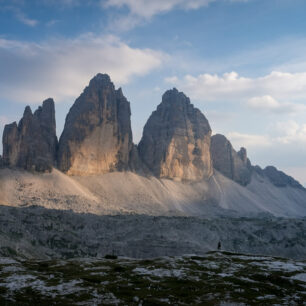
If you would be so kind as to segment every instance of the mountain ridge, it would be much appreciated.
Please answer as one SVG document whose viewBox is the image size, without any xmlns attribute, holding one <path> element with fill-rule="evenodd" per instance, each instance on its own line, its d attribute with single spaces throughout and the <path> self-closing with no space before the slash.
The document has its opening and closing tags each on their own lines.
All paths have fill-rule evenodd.
<svg viewBox="0 0 306 306">
<path fill-rule="evenodd" d="M 95 77 L 90 80 L 89 84 L 73 105 L 67 115 L 65 126 L 58 144 L 56 139 L 52 148 L 53 161 L 42 161 L 40 166 L 35 165 L 35 161 L 27 162 L 11 162 L 10 158 L 16 158 L 16 153 L 10 151 L 12 147 L 20 147 L 16 133 L 17 123 L 6 125 L 3 135 L 3 155 L 0 159 L 0 167 L 8 166 L 33 170 L 40 172 L 51 171 L 53 166 L 57 166 L 61 171 L 76 175 L 113 172 L 111 171 L 131 170 L 136 172 L 171 178 L 198 180 L 205 177 L 209 178 L 212 173 L 212 166 L 228 177 L 244 185 L 248 184 L 251 176 L 249 172 L 256 171 L 275 180 L 276 176 L 283 176 L 282 181 L 292 184 L 298 188 L 302 187 L 299 183 L 289 176 L 285 177 L 283 172 L 274 169 L 271 175 L 271 170 L 260 172 L 261 167 L 250 168 L 250 162 L 247 158 L 246 149 L 241 152 L 235 152 L 229 141 L 222 135 L 226 144 L 230 146 L 236 161 L 241 164 L 241 160 L 245 159 L 244 164 L 244 177 L 234 177 L 233 173 L 226 173 L 226 167 L 234 168 L 233 161 L 224 164 L 220 167 L 220 158 L 216 160 L 216 151 L 210 143 L 219 136 L 211 136 L 211 131 L 209 123 L 203 114 L 190 103 L 190 99 L 176 89 L 166 91 L 160 104 L 150 117 L 144 129 L 143 137 L 138 145 L 133 144 L 130 118 L 131 114 L 129 103 L 124 96 L 121 88 L 116 90 L 109 76 L 105 74 L 98 73 Z M 143 145 L 146 141 L 146 127 L 150 122 L 152 116 L 166 106 L 175 111 L 177 115 L 182 116 L 182 123 L 174 117 L 172 122 L 164 120 L 163 124 L 168 126 L 169 131 L 164 133 L 185 134 L 190 140 L 190 134 L 195 134 L 191 137 L 190 146 L 188 140 L 179 147 L 174 148 L 175 153 L 180 157 L 174 156 L 167 165 L 164 174 L 155 169 L 158 163 L 154 160 L 148 164 L 148 157 L 152 148 Z M 75 146 L 79 147 L 81 142 L 90 142 L 83 134 L 88 134 L 96 127 L 100 128 L 100 135 L 92 136 L 94 140 L 101 138 L 104 142 L 101 147 L 105 146 L 105 139 L 109 138 L 112 154 L 104 153 L 102 170 L 96 170 L 98 162 L 92 166 L 93 170 L 88 171 L 89 165 L 88 156 L 94 153 L 85 146 L 84 153 L 80 148 L 72 149 L 71 142 L 75 141 Z M 47 112 L 52 122 L 48 127 L 56 138 L 55 125 L 55 108 L 53 99 L 48 99 L 43 102 L 51 105 L 51 109 Z M 47 115 L 43 104 L 33 115 L 30 107 L 26 107 L 22 122 L 28 117 L 35 116 L 42 112 Z M 71 159 L 78 159 L 74 156 L 82 156 L 80 170 L 71 170 Z M 207 134 L 205 153 L 202 153 L 198 146 L 197 139 L 204 139 Z M 165 157 L 173 149 L 169 147 L 159 154 L 159 164 L 163 164 Z M 188 154 L 184 148 L 186 159 L 181 156 L 184 145 L 195 147 Z M 181 105 L 186 112 L 183 116 L 184 110 L 178 110 L 172 105 Z M 101 111 L 95 119 L 91 117 L 97 110 Z M 118 138 L 116 149 L 112 143 Z M 195 122 L 186 122 L 190 116 Z M 111 132 L 109 128 L 110 122 L 114 125 Z M 186 165 L 182 166 L 172 166 L 186 162 Z M 174 175 L 170 173 L 176 167 L 178 171 L 174 171 Z M 226 151 L 221 158 L 226 159 Z M 245 156 L 238 159 L 240 153 Z M 198 169 L 199 174 L 185 172 L 196 172 Z M 179 126 L 175 133 L 175 125 Z M 39 137 L 46 141 L 47 137 Z M 108 135 L 101 135 L 104 131 Z M 149 138 L 153 137 L 150 131 Z M 34 145 L 33 152 L 37 151 Z M 27 156 L 27 151 L 22 153 Z M 189 171 L 194 166 L 195 170 Z M 102 155 L 98 151 L 96 155 Z M 180 174 L 176 177 L 175 172 Z M 44 151 L 41 155 L 47 154 Z M 31 148 L 31 143 L 27 146 Z M 157 133 L 162 134 L 161 130 Z M 194 132 L 188 132 L 188 129 Z M 109 135 L 113 133 L 113 137 Z"/>
<path fill-rule="evenodd" d="M 269 210 L 269 205 L 273 207 L 272 214 L 299 216 L 306 204 L 306 190 L 301 184 L 291 177 L 271 166 L 262 169 L 258 166 L 253 166 L 248 158 L 246 149 L 242 147 L 238 153 L 224 135 L 213 135 L 208 121 L 201 111 L 194 107 L 187 96 L 176 89 L 166 91 L 161 102 L 153 112 L 144 127 L 142 139 L 138 145 L 134 145 L 131 127 L 131 115 L 130 104 L 123 94 L 122 89 L 116 89 L 109 76 L 104 74 L 97 74 L 72 106 L 67 116 L 64 130 L 58 144 L 55 129 L 55 109 L 53 99 L 48 99 L 33 114 L 30 107 L 26 107 L 23 117 L 17 126 L 16 122 L 5 127 L 3 139 L 4 153 L 0 161 L 0 168 L 22 169 L 38 173 L 53 172 L 58 175 L 57 167 L 63 174 L 57 178 L 65 185 L 69 182 L 73 185 L 81 183 L 80 190 L 88 190 L 84 193 L 90 195 L 89 205 L 102 205 L 109 202 L 128 211 L 136 211 L 146 203 L 152 203 L 151 211 L 154 215 L 154 204 L 157 212 L 160 212 L 158 205 L 174 205 L 174 211 L 178 212 L 193 209 L 201 213 L 205 211 L 199 206 L 214 203 L 229 213 L 231 209 L 243 213 L 244 207 L 248 213 L 255 209 L 258 213 Z M 104 194 L 87 192 L 93 188 L 88 182 L 99 187 Z M 68 201 L 64 190 L 55 201 Z M 70 195 L 80 196 L 82 205 L 88 205 L 76 189 Z M 106 176 L 116 185 L 121 182 L 117 188 L 104 181 Z M 19 202 L 21 206 L 26 203 L 10 198 L 6 203 Z M 56 189 L 51 188 L 45 196 L 50 199 L 49 193 L 56 193 Z M 190 189 L 181 200 L 182 190 Z M 43 175 L 32 184 L 39 184 L 39 180 L 45 180 Z M 30 187 L 27 203 L 31 201 L 31 189 L 36 194 Z M 102 186 L 97 178 L 104 182 L 109 191 Z M 292 212 L 290 207 L 299 207 L 296 212 Z M 72 180 L 65 179 L 65 174 L 71 176 Z M 164 193 L 165 197 L 155 196 L 159 193 Z M 177 181 L 178 186 L 167 181 Z M 8 172 L 8 181 L 13 172 Z M 2 174 L 2 183 L 7 183 Z M 135 185 L 139 187 L 139 192 L 134 189 Z M 128 179 L 136 185 L 128 184 Z M 112 178 L 118 176 L 118 182 Z M 148 183 L 149 192 L 145 190 Z M 12 187 L 6 187 L 13 192 Z M 44 198 L 37 196 L 43 202 Z M 93 198 L 99 199 L 92 202 Z M 277 206 L 281 207 L 278 212 Z"/>
</svg>

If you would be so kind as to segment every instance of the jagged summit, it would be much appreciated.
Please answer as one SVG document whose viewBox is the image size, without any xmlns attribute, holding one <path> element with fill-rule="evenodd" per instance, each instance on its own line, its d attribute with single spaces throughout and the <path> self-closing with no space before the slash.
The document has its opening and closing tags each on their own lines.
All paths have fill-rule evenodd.
<svg viewBox="0 0 306 306">
<path fill-rule="evenodd" d="M 29 117 L 33 115 L 32 111 L 30 106 L 26 106 L 23 114 L 23 118 Z"/>
<path fill-rule="evenodd" d="M 130 117 L 131 116 L 130 105 L 126 98 L 124 97 L 121 89 L 116 90 L 108 75 L 104 74 L 97 74 L 90 82 L 83 92 L 71 108 L 66 118 L 65 127 L 60 139 L 58 155 L 58 165 L 59 169 L 71 175 L 85 175 L 110 172 L 117 170 L 123 170 L 128 168 L 130 151 L 132 150 L 132 135 Z"/>
<path fill-rule="evenodd" d="M 246 185 L 250 183 L 252 173 L 251 164 L 247 157 L 247 153 L 245 148 L 241 148 L 239 152 L 237 153 L 232 146 L 229 140 L 225 136 L 220 134 L 216 134 L 211 137 L 211 152 L 213 163 L 213 167 L 227 177 L 233 180 L 242 185 Z"/>
<path fill-rule="evenodd" d="M 209 178 L 212 174 L 212 169 L 210 153 L 210 141 L 211 129 L 207 120 L 203 114 L 191 104 L 189 98 L 175 88 L 174 89 L 166 91 L 162 97 L 162 102 L 158 105 L 157 110 L 152 113 L 144 128 L 143 135 L 138 147 L 141 158 L 149 169 L 157 176 L 177 179 L 190 180 L 199 180 L 205 178 Z"/>
<path fill-rule="evenodd" d="M 173 103 L 177 104 L 182 103 L 190 103 L 190 99 L 182 92 L 178 91 L 177 88 L 173 88 L 168 90 L 162 95 L 162 101 L 165 103 L 169 103 L 169 104 Z"/>
<path fill-rule="evenodd" d="M 56 133 L 55 110 L 54 100 L 50 98 L 43 102 L 43 105 L 38 108 L 33 114 L 30 106 L 26 106 L 22 119 L 18 122 L 18 126 L 16 122 L 5 126 L 3 136 L 3 163 L 8 166 L 15 167 L 19 167 L 28 170 L 43 171 L 51 171 L 56 159 L 57 141 Z"/>
<path fill-rule="evenodd" d="M 175 88 L 166 91 L 162 97 L 162 101 L 151 115 L 144 128 L 142 139 L 137 147 L 132 141 L 131 118 L 130 104 L 125 97 L 121 88 L 116 89 L 109 76 L 99 73 L 90 80 L 88 85 L 73 105 L 67 115 L 64 129 L 58 145 L 56 134 L 55 107 L 52 97 L 47 99 L 33 113 L 30 106 L 25 107 L 22 119 L 18 123 L 14 122 L 5 126 L 3 137 L 3 155 L 0 159 L 0 167 L 14 167 L 39 171 L 51 171 L 54 165 L 68 175 L 88 175 L 128 170 L 142 174 L 154 175 L 159 178 L 167 178 L 179 180 L 199 181 L 203 179 L 209 179 L 213 174 L 215 169 L 223 175 L 243 186 L 248 186 L 255 175 L 263 177 L 277 187 L 305 188 L 291 177 L 271 166 L 265 168 L 253 167 L 247 156 L 247 150 L 242 147 L 237 153 L 225 136 L 218 134 L 211 137 L 211 130 L 209 122 L 199 109 L 195 108 L 186 95 Z"/>
<path fill-rule="evenodd" d="M 295 188 L 302 189 L 306 190 L 305 189 L 301 184 L 292 177 L 277 169 L 276 167 L 272 166 L 268 166 L 263 169 L 259 166 L 255 166 L 254 169 L 260 176 L 266 177 L 277 187 L 281 187 L 281 188 L 289 186 Z"/>
<path fill-rule="evenodd" d="M 111 81 L 110 75 L 106 74 L 99 73 L 91 79 L 89 85 L 91 85 L 95 82 L 100 83 L 98 82 L 103 83 L 110 83 L 114 84 Z"/>
</svg>

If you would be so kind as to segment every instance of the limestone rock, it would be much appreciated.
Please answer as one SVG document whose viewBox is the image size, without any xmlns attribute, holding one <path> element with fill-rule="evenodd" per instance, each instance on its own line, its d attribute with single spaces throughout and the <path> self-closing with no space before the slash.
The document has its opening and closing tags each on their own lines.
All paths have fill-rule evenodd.
<svg viewBox="0 0 306 306">
<path fill-rule="evenodd" d="M 285 174 L 284 172 L 280 171 L 276 168 L 272 166 L 267 166 L 266 168 L 262 170 L 263 175 L 265 175 L 275 186 L 280 187 L 284 187 L 288 186 L 301 189 L 305 189 L 304 188 L 300 183 L 290 176 Z"/>
<path fill-rule="evenodd" d="M 191 104 L 189 99 L 184 94 L 176 89 L 172 89 L 165 92 L 162 98 L 162 102 L 152 114 L 148 120 L 144 128 L 143 135 L 138 147 L 140 156 L 147 167 L 158 177 L 170 178 L 180 180 L 199 180 L 203 178 L 209 178 L 213 172 L 210 154 L 210 146 L 211 128 L 205 116 L 196 108 Z"/>
<path fill-rule="evenodd" d="M 29 106 L 26 107 L 23 116 L 18 125 L 16 122 L 5 126 L 3 136 L 3 163 L 7 166 L 23 168 L 27 170 L 32 170 L 42 172 L 47 171 L 51 171 L 55 163 L 57 146 L 55 114 L 55 108 L 53 99 L 48 99 L 43 102 L 42 108 L 41 105 L 33 114 Z"/>
<path fill-rule="evenodd" d="M 130 118 L 131 114 L 130 105 L 126 98 L 124 97 L 121 89 L 116 90 L 108 75 L 102 74 L 98 74 L 93 78 L 80 96 L 71 108 L 66 118 L 65 126 L 59 142 L 58 161 L 58 168 L 70 175 L 89 175 L 127 169 L 129 165 L 129 156 L 133 146 Z"/>
<path fill-rule="evenodd" d="M 130 153 L 129 166 L 129 170 L 133 172 L 135 172 L 142 175 L 149 175 L 150 173 L 150 171 L 142 161 L 139 155 L 137 144 L 136 146 L 134 143 L 132 149 Z"/>
<path fill-rule="evenodd" d="M 211 154 L 213 162 L 213 167 L 227 177 L 231 179 L 244 186 L 250 183 L 252 173 L 251 164 L 247 157 L 247 153 L 245 148 L 241 148 L 239 152 L 236 152 L 229 141 L 226 137 L 220 134 L 217 134 L 211 137 Z"/>
</svg>

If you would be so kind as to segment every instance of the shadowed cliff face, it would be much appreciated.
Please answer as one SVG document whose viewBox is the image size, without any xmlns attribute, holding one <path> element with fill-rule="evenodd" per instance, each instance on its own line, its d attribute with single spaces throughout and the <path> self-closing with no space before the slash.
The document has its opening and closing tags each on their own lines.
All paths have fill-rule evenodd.
<svg viewBox="0 0 306 306">
<path fill-rule="evenodd" d="M 272 183 L 274 185 L 277 187 L 285 187 L 289 186 L 291 187 L 300 189 L 305 190 L 305 189 L 300 183 L 290 176 L 279 170 L 273 166 L 267 166 L 266 168 L 262 169 L 258 166 L 253 167 L 253 168 L 259 175 L 263 177 L 267 177 Z"/>
<path fill-rule="evenodd" d="M 48 99 L 43 102 L 42 107 L 39 107 L 33 115 L 29 106 L 26 107 L 22 118 L 17 126 L 16 122 L 5 126 L 3 136 L 3 163 L 8 166 L 23 168 L 27 170 L 33 170 L 42 172 L 47 171 L 51 171 L 56 159 L 57 142 L 55 116 L 55 108 L 53 99 Z"/>
<path fill-rule="evenodd" d="M 156 176 L 176 179 L 191 180 L 199 180 L 203 178 L 209 178 L 212 174 L 212 167 L 210 155 L 210 142 L 211 130 L 208 122 L 204 115 L 190 103 L 190 100 L 182 93 L 175 89 L 167 91 L 163 96 L 162 102 L 152 114 L 144 127 L 143 136 L 138 146 L 141 159 Z"/>
<path fill-rule="evenodd" d="M 130 118 L 130 104 L 123 95 L 121 89 L 116 90 L 108 75 L 99 74 L 91 80 L 89 85 L 75 102 L 67 115 L 64 130 L 60 139 L 58 155 L 58 168 L 70 175 L 85 175 L 110 172 L 117 170 L 123 170 L 128 168 L 130 151 L 132 150 L 132 136 Z"/>
<path fill-rule="evenodd" d="M 211 137 L 211 154 L 213 162 L 213 167 L 227 177 L 233 180 L 242 185 L 246 185 L 250 183 L 252 174 L 251 163 L 247 157 L 247 153 L 245 148 L 241 148 L 239 152 L 236 152 L 229 141 L 226 137 L 220 134 L 217 134 Z"/>
</svg>

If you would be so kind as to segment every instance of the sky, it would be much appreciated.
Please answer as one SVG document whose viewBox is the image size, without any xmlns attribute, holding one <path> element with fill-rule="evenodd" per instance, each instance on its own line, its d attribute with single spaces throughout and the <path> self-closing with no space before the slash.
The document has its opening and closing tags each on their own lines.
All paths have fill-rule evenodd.
<svg viewBox="0 0 306 306">
<path fill-rule="evenodd" d="M 227 136 L 237 150 L 242 146 L 246 147 L 252 164 L 262 166 L 273 165 L 294 177 L 306 186 L 306 0 L 96 0 L 0 0 L 0 135 L 5 124 L 20 120 L 26 104 L 34 110 L 48 97 L 54 98 L 56 105 L 57 133 L 61 134 L 67 112 L 93 76 L 100 72 L 109 74 L 116 87 L 122 87 L 124 94 L 131 103 L 133 136 L 135 144 L 140 140 L 145 122 L 161 101 L 162 94 L 168 89 L 175 87 L 190 97 L 192 103 L 202 111 L 209 121 L 214 134 L 221 133 Z"/>
</svg>

